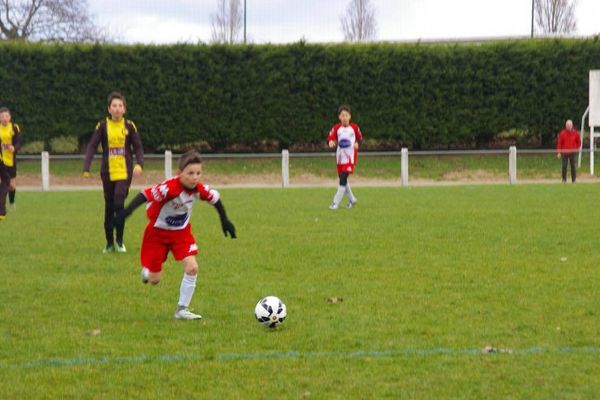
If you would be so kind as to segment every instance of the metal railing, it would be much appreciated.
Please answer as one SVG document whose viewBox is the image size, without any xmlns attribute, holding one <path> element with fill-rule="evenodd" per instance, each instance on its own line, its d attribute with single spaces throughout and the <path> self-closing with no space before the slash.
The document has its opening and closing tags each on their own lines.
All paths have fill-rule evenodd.
<svg viewBox="0 0 600 400">
<path fill-rule="evenodd" d="M 506 155 L 508 163 L 508 184 L 518 184 L 517 172 L 517 149 L 514 145 L 506 149 L 466 150 L 443 150 L 409 151 L 406 147 L 399 151 L 378 151 L 370 152 L 364 151 L 360 153 L 361 157 L 397 157 L 399 162 L 399 184 L 404 187 L 409 186 L 410 175 L 409 164 L 409 158 L 425 156 L 466 156 L 489 155 Z M 290 158 L 331 158 L 335 157 L 335 152 L 301 153 L 291 153 L 287 149 L 279 153 L 229 154 L 203 154 L 204 159 L 281 159 L 281 187 L 286 188 L 290 186 Z M 51 190 L 50 173 L 50 164 L 52 160 L 83 160 L 84 155 L 52 155 L 47 152 L 42 152 L 41 155 L 17 155 L 18 160 L 41 160 L 41 190 L 46 191 Z M 172 163 L 178 156 L 168 150 L 161 154 L 146 154 L 144 159 L 153 160 L 164 159 L 164 170 L 165 178 L 170 178 L 173 172 Z M 556 154 L 556 149 L 520 149 L 518 153 L 522 155 L 549 154 Z M 580 152 L 588 152 L 591 150 L 583 149 Z M 101 158 L 100 154 L 96 155 L 96 159 Z"/>
</svg>

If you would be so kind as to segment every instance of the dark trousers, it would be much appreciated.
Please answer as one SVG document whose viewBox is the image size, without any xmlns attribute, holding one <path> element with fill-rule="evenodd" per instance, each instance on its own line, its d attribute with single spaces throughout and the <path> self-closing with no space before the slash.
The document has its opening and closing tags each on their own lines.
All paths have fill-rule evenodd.
<svg viewBox="0 0 600 400">
<path fill-rule="evenodd" d="M 6 215 L 6 199 L 9 188 L 10 180 L 10 176 L 8 168 L 0 161 L 0 215 Z"/>
<path fill-rule="evenodd" d="M 576 153 L 571 153 L 573 154 L 562 154 L 562 181 L 566 183 L 567 173 L 567 164 L 570 163 L 571 173 L 571 178 L 572 182 L 576 182 L 576 170 L 575 159 Z"/>
<path fill-rule="evenodd" d="M 104 226 L 107 245 L 114 245 L 114 231 L 116 231 L 116 240 L 119 245 L 123 244 L 124 221 L 116 225 L 113 223 L 115 216 L 119 214 L 124 208 L 124 203 L 129 191 L 129 187 L 132 179 L 116 181 L 110 181 L 109 177 L 105 175 L 101 175 L 103 186 L 105 205 Z"/>
</svg>

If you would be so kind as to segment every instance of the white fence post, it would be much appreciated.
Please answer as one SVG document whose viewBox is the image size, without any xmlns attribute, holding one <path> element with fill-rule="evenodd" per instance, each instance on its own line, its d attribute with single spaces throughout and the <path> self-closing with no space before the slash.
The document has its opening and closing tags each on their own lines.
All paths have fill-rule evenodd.
<svg viewBox="0 0 600 400">
<path fill-rule="evenodd" d="M 510 146 L 509 151 L 509 183 L 512 184 L 516 184 L 517 182 L 517 150 L 515 146 Z"/>
<path fill-rule="evenodd" d="M 402 148 L 401 151 L 401 185 L 405 187 L 409 185 L 408 181 L 409 177 L 408 149 L 406 148 Z"/>
<path fill-rule="evenodd" d="M 282 187 L 286 189 L 289 185 L 289 151 L 287 150 L 282 150 Z"/>
<path fill-rule="evenodd" d="M 172 177 L 172 152 L 169 150 L 165 150 L 164 156 L 165 160 L 165 179 L 168 179 Z"/>
<path fill-rule="evenodd" d="M 41 153 L 41 163 L 42 185 L 42 190 L 44 191 L 48 191 L 50 187 L 49 180 L 49 154 L 46 150 Z"/>
<path fill-rule="evenodd" d="M 590 145 L 590 175 L 594 176 L 594 162 L 595 142 L 595 128 L 592 126 L 590 126 L 590 135 L 589 139 Z"/>
</svg>

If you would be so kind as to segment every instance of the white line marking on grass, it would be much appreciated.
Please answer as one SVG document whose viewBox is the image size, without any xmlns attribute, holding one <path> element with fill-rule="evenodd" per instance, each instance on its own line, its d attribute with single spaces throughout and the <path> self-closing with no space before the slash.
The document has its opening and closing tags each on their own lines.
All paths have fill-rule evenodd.
<svg viewBox="0 0 600 400">
<path fill-rule="evenodd" d="M 144 355 L 117 357 L 92 357 L 58 358 L 42 359 L 20 363 L 0 363 L 0 369 L 24 369 L 50 367 L 70 367 L 75 366 L 116 365 L 170 363 L 197 361 L 217 361 L 221 362 L 280 359 L 285 360 L 290 359 L 345 358 L 368 358 L 450 356 L 478 356 L 485 357 L 496 356 L 500 357 L 504 356 L 573 354 L 594 355 L 600 354 L 600 347 L 573 347 L 551 348 L 534 347 L 521 349 L 514 349 L 510 352 L 484 353 L 479 349 L 471 348 L 460 349 L 439 347 L 435 348 L 415 349 L 409 348 L 402 350 L 378 350 L 345 352 L 341 351 L 307 352 L 294 351 L 280 352 L 226 353 L 211 355 L 178 354 L 168 355 Z"/>
</svg>

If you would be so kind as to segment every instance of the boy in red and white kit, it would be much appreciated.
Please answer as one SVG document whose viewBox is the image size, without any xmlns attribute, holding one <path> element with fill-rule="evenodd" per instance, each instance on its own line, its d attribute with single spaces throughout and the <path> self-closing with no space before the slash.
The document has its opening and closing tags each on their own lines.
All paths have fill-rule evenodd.
<svg viewBox="0 0 600 400">
<path fill-rule="evenodd" d="M 328 144 L 331 149 L 337 146 L 336 155 L 337 170 L 339 178 L 339 186 L 337 191 L 329 208 L 334 210 L 338 208 L 345 193 L 348 197 L 347 208 L 351 208 L 358 202 L 352 192 L 348 180 L 349 175 L 353 173 L 357 158 L 359 145 L 362 141 L 363 137 L 358 125 L 350 122 L 351 116 L 350 106 L 343 105 L 338 108 L 338 115 L 340 122 L 333 126 L 328 135 Z"/>
<path fill-rule="evenodd" d="M 220 198 L 220 193 L 201 182 L 202 162 L 200 155 L 193 150 L 182 155 L 179 162 L 178 175 L 159 184 L 144 190 L 133 199 L 129 204 L 116 218 L 121 222 L 142 204 L 147 203 L 146 210 L 149 222 L 145 230 L 141 249 L 142 281 L 157 285 L 160 280 L 162 266 L 170 250 L 175 259 L 182 262 L 184 269 L 184 275 L 181 283 L 179 301 L 174 317 L 178 319 L 188 320 L 201 319 L 201 315 L 192 313 L 188 308 L 195 290 L 198 270 L 198 265 L 195 257 L 199 250 L 191 231 L 190 221 L 193 203 L 199 199 L 214 205 L 219 214 L 222 228 L 225 235 L 229 234 L 232 239 L 236 238 L 235 227 L 228 219 Z"/>
</svg>

